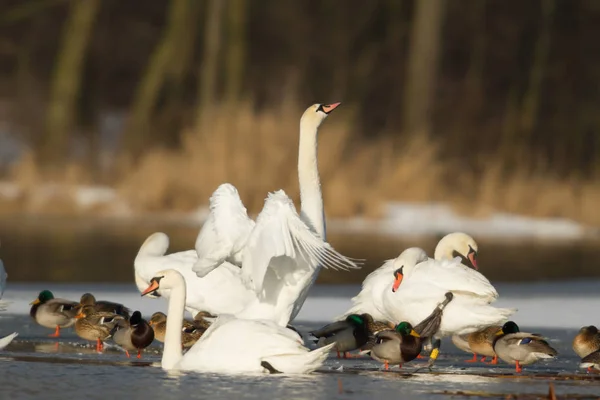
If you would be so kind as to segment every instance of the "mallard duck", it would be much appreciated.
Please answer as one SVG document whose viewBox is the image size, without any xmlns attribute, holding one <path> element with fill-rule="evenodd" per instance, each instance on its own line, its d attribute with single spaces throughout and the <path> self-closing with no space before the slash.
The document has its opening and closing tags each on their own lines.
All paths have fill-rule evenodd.
<svg viewBox="0 0 600 400">
<path fill-rule="evenodd" d="M 194 324 L 202 328 L 207 329 L 209 328 L 212 323 L 213 322 L 206 319 L 207 318 L 216 318 L 216 316 L 208 312 L 204 311 L 199 311 L 194 317 Z"/>
<path fill-rule="evenodd" d="M 55 332 L 48 336 L 53 337 L 60 337 L 60 328 L 66 328 L 72 326 L 75 322 L 75 318 L 80 308 L 79 303 L 59 298 L 55 298 L 52 292 L 48 290 L 42 290 L 37 297 L 31 304 L 30 315 L 39 325 L 49 328 L 55 328 Z"/>
<path fill-rule="evenodd" d="M 365 313 L 360 315 L 366 320 L 367 325 L 368 337 L 367 343 L 360 348 L 362 354 L 368 353 L 372 347 L 376 344 L 377 340 L 377 334 L 382 331 L 394 329 L 394 325 L 392 323 L 385 321 L 375 321 L 373 317 L 369 313 Z"/>
<path fill-rule="evenodd" d="M 402 364 L 413 360 L 419 355 L 422 349 L 422 345 L 420 336 L 414 329 L 410 323 L 406 322 L 402 322 L 396 326 L 394 330 L 388 330 L 382 331 L 377 334 L 377 341 L 371 350 L 371 357 L 376 360 L 384 363 L 385 369 L 389 369 L 389 364 Z"/>
<path fill-rule="evenodd" d="M 187 320 L 183 320 L 182 335 L 182 347 L 187 348 L 191 347 L 199 340 L 206 329 L 199 326 L 192 322 Z M 167 316 L 161 312 L 156 312 L 151 317 L 149 324 L 153 329 L 155 339 L 164 344 L 165 339 Z"/>
<path fill-rule="evenodd" d="M 556 350 L 549 345 L 540 335 L 522 332 L 520 332 L 518 325 L 512 321 L 507 321 L 496 334 L 495 340 L 492 347 L 500 359 L 510 364 L 515 364 L 517 374 L 522 371 L 521 365 L 526 365 L 531 364 L 541 359 L 548 359 L 553 358 L 558 354 Z"/>
<path fill-rule="evenodd" d="M 94 306 L 95 311 L 102 312 L 108 312 L 117 314 L 129 319 L 131 310 L 122 304 L 102 300 L 98 302 L 95 297 L 90 293 L 86 293 L 81 296 L 80 303 L 83 306 Z"/>
<path fill-rule="evenodd" d="M 125 350 L 127 357 L 130 357 L 129 352 L 137 350 L 137 359 L 141 358 L 141 350 L 149 346 L 154 341 L 154 333 L 153 329 L 146 320 L 142 319 L 142 314 L 138 311 L 134 311 L 127 323 L 123 320 L 118 322 L 111 333 L 113 341 Z"/>
<path fill-rule="evenodd" d="M 600 370 L 600 350 L 596 350 L 598 351 L 593 352 L 582 358 L 580 365 L 580 368 L 587 368 L 588 372 L 592 372 L 592 369 Z"/>
<path fill-rule="evenodd" d="M 496 336 L 495 334 L 501 329 L 501 326 L 495 325 L 469 334 L 461 335 L 453 335 L 452 338 L 453 343 L 460 349 L 467 352 L 473 353 L 473 357 L 465 362 L 477 362 L 478 355 L 484 356 L 478 361 L 485 362 L 487 357 L 494 357 L 489 364 L 497 364 L 498 358 L 493 348 L 493 343 Z"/>
<path fill-rule="evenodd" d="M 600 333 L 595 326 L 587 326 L 581 328 L 576 336 L 573 341 L 572 347 L 576 354 L 581 358 L 583 358 L 592 353 L 600 350 Z"/>
<path fill-rule="evenodd" d="M 103 349 L 103 342 L 111 336 L 111 333 L 117 324 L 119 320 L 124 320 L 124 317 L 115 313 L 96 311 L 93 306 L 88 305 L 81 308 L 79 313 L 75 317 L 77 321 L 75 323 L 75 330 L 78 336 L 85 340 L 94 341 L 97 343 L 96 350 L 100 353 Z"/>
<path fill-rule="evenodd" d="M 334 348 L 337 352 L 338 359 L 341 353 L 343 353 L 345 359 L 349 356 L 348 352 L 360 348 L 366 344 L 369 338 L 369 328 L 367 319 L 365 315 L 351 314 L 344 320 L 331 323 L 315 331 L 309 333 L 318 338 L 317 347 L 322 347 L 335 342 Z"/>
</svg>

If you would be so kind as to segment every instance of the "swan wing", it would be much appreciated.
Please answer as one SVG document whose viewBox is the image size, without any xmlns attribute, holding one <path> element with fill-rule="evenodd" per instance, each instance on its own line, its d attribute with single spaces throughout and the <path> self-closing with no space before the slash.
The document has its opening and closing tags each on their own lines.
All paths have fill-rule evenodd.
<svg viewBox="0 0 600 400">
<path fill-rule="evenodd" d="M 477 271 L 461 264 L 459 257 L 452 260 L 438 260 L 430 259 L 421 263 L 416 265 L 413 273 L 410 279 L 416 281 L 427 282 L 444 290 L 482 298 L 491 301 L 498 298 L 498 293 L 486 277 Z"/>
<path fill-rule="evenodd" d="M 253 220 L 248 217 L 247 212 L 240 198 L 237 190 L 233 185 L 226 183 L 219 186 L 210 198 L 209 215 L 198 235 L 195 244 L 195 248 L 198 258 L 193 268 L 199 277 L 203 277 L 226 260 L 232 262 L 230 258 L 243 247 L 255 224 Z"/>
<path fill-rule="evenodd" d="M 337 270 L 347 270 L 360 268 L 356 261 L 341 255 L 328 243 L 324 241 L 307 226 L 298 215 L 292 201 L 282 189 L 268 195 L 263 208 L 257 219 L 256 224 L 243 251 L 242 258 L 242 278 L 247 285 L 258 293 L 262 292 L 267 269 L 271 266 L 280 281 L 292 277 L 293 273 L 299 269 L 308 269 L 313 270 L 320 266 Z M 285 282 L 290 284 L 294 282 Z"/>
</svg>

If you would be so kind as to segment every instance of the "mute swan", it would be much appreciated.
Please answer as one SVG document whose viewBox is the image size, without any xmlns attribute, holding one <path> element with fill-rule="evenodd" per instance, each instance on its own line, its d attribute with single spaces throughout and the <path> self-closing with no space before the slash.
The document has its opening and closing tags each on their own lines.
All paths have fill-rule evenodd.
<svg viewBox="0 0 600 400">
<path fill-rule="evenodd" d="M 389 286 L 390 280 L 390 276 L 398 267 L 395 263 L 396 259 L 391 259 L 386 261 L 382 266 L 372 272 L 364 279 L 360 293 L 352 299 L 353 306 L 344 314 L 346 316 L 352 314 L 369 313 L 377 320 L 385 320 L 381 295 L 385 289 Z M 461 232 L 454 232 L 443 237 L 438 243 L 435 249 L 434 255 L 435 259 L 439 260 L 446 259 L 451 260 L 457 255 L 468 260 L 477 270 L 477 261 L 476 261 L 478 246 L 474 239 L 470 236 Z M 413 258 L 415 263 L 424 261 L 430 259 L 420 251 L 410 254 L 414 250 L 408 249 L 405 254 L 403 253 L 399 256 Z"/>
<path fill-rule="evenodd" d="M 478 272 L 461 264 L 459 258 L 452 260 L 436 260 L 428 258 L 423 250 L 418 248 L 411 248 L 402 253 L 394 262 L 396 270 L 389 274 L 390 284 L 384 289 L 381 297 L 384 313 L 390 321 L 407 321 L 415 324 L 425 318 L 445 293 L 452 292 L 455 298 L 445 309 L 437 336 L 442 337 L 447 335 L 471 333 L 489 326 L 505 322 L 516 310 L 496 308 L 488 304 L 498 297 L 498 293 L 486 278 Z"/>
<path fill-rule="evenodd" d="M 317 166 L 317 135 L 319 126 L 340 103 L 327 105 L 315 104 L 305 111 L 300 122 L 300 140 L 298 166 L 302 208 L 299 218 L 291 200 L 282 190 L 270 195 L 256 223 L 249 218 L 235 187 L 229 184 L 222 184 L 211 196 L 210 213 L 196 240 L 196 250 L 172 254 L 165 256 L 168 244 L 166 235 L 161 238 L 162 243 L 151 237 L 146 241 L 135 260 L 136 284 L 140 290 L 148 284 L 150 278 L 160 269 L 175 269 L 183 275 L 189 288 L 190 295 L 186 301 L 187 310 L 195 313 L 202 309 L 215 314 L 233 314 L 239 317 L 254 319 L 271 319 L 284 326 L 294 319 L 302 306 L 310 288 L 316 279 L 321 267 L 344 269 L 358 268 L 355 262 L 338 254 L 326 243 L 323 203 Z"/>
<path fill-rule="evenodd" d="M 182 355 L 181 335 L 184 309 L 186 302 L 186 283 L 184 277 L 175 270 L 159 271 L 156 277 L 152 278 L 149 287 L 142 292 L 142 296 L 161 290 L 170 290 L 167 324 L 164 349 L 161 364 L 162 368 L 168 370 L 174 369 L 222 373 L 260 373 L 271 372 L 294 373 L 309 373 L 320 367 L 327 357 L 332 345 L 311 351 L 302 345 L 302 338 L 292 330 L 279 326 L 271 321 L 238 319 L 227 315 L 220 316 L 207 330 L 197 343 L 192 346 L 186 354 Z"/>
</svg>

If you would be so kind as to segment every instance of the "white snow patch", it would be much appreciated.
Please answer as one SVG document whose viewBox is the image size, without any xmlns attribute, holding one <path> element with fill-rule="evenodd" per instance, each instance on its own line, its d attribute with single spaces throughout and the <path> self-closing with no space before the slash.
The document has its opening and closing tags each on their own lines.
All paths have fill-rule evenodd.
<svg viewBox="0 0 600 400">
<path fill-rule="evenodd" d="M 525 237 L 555 239 L 572 239 L 581 238 L 590 233 L 589 229 L 582 225 L 568 219 L 550 218 L 535 218 L 499 212 L 491 214 L 488 218 L 473 218 L 456 214 L 448 205 L 437 203 L 389 203 L 387 207 L 383 218 L 379 221 L 356 218 L 328 221 L 328 229 L 352 233 L 376 233 L 399 236 L 435 235 L 458 231 L 463 231 L 478 237 L 511 238 L 516 237 Z"/>
</svg>

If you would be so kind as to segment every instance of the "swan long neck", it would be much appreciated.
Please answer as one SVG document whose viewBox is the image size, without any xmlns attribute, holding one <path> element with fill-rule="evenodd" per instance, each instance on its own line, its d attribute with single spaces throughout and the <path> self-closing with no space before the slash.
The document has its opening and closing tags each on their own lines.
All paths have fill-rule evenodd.
<svg viewBox="0 0 600 400">
<path fill-rule="evenodd" d="M 186 293 L 186 285 L 184 279 L 179 277 L 180 282 L 174 287 L 171 290 L 168 306 L 168 311 L 163 355 L 161 364 L 163 369 L 173 369 L 177 363 L 182 359 L 182 342 L 181 340 L 185 307 Z"/>
<path fill-rule="evenodd" d="M 318 127 L 310 120 L 300 122 L 300 136 L 298 166 L 299 182 L 301 202 L 301 218 L 324 240 L 326 240 L 326 234 L 324 213 L 323 200 L 321 189 L 320 179 L 318 171 L 317 152 L 317 135 Z"/>
<path fill-rule="evenodd" d="M 434 259 L 439 260 L 452 260 L 454 257 L 454 247 L 449 244 L 451 243 L 449 243 L 443 239 L 438 243 L 438 244 L 435 249 L 434 254 Z"/>
</svg>

